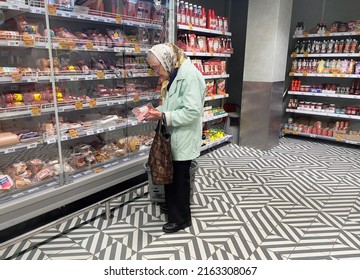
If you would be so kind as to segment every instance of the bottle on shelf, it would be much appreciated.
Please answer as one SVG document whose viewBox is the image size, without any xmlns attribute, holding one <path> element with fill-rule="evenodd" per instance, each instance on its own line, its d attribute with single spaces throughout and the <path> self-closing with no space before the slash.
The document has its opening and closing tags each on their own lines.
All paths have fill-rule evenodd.
<svg viewBox="0 0 360 280">
<path fill-rule="evenodd" d="M 228 19 L 225 17 L 223 17 L 223 20 L 224 32 L 228 32 Z"/>
<path fill-rule="evenodd" d="M 211 28 L 212 26 L 212 10 L 210 9 L 208 9 L 207 24 L 207 29 L 213 29 Z"/>
<path fill-rule="evenodd" d="M 180 11 L 180 15 L 181 19 L 180 23 L 183 24 L 187 23 L 186 22 L 185 8 L 185 4 L 184 1 L 180 1 L 179 7 Z"/>
<path fill-rule="evenodd" d="M 198 10 L 197 5 L 194 4 L 193 6 L 194 20 L 194 26 L 198 27 L 199 25 L 199 21 Z"/>
<path fill-rule="evenodd" d="M 200 27 L 205 28 L 206 28 L 207 20 L 206 11 L 205 13 L 205 9 L 206 8 L 202 7 L 202 26 Z"/>
<path fill-rule="evenodd" d="M 193 11 L 193 5 L 191 2 L 189 5 L 189 20 L 188 18 L 189 23 L 187 23 L 192 25 L 194 24 Z"/>
<path fill-rule="evenodd" d="M 198 22 L 198 26 L 201 27 L 203 26 L 202 19 L 203 21 L 202 14 L 202 7 L 200 4 L 198 7 L 198 12 L 197 14 L 199 19 Z"/>
<path fill-rule="evenodd" d="M 189 7 L 189 3 L 187 2 L 185 2 L 185 23 L 187 26 L 190 22 Z"/>
</svg>

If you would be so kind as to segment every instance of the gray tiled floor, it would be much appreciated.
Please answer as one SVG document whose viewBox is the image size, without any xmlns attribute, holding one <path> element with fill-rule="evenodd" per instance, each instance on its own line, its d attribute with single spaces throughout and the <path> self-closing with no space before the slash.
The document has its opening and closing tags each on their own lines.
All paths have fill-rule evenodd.
<svg viewBox="0 0 360 280">
<path fill-rule="evenodd" d="M 249 259 L 253 260 L 272 259 L 280 260 L 285 259 L 360 259 L 360 150 L 355 147 L 342 146 L 291 138 L 282 138 L 279 145 L 269 151 L 263 151 L 242 147 L 230 144 L 201 156 L 198 160 L 200 167 L 195 180 L 194 200 L 192 206 L 192 227 L 174 234 L 164 234 L 161 229 L 166 217 L 160 213 L 159 207 L 149 200 L 148 186 L 111 202 L 114 218 L 107 221 L 101 216 L 102 209 L 93 210 L 26 240 L 0 251 L 0 259 L 149 259 L 214 260 Z"/>
</svg>

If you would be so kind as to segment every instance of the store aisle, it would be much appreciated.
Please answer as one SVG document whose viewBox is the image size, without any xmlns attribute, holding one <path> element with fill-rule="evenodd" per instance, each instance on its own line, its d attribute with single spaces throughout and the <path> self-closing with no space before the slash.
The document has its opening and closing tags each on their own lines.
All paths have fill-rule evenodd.
<svg viewBox="0 0 360 280">
<path fill-rule="evenodd" d="M 360 150 L 354 147 L 348 147 L 291 138 L 282 138 L 278 146 L 267 152 L 241 147 L 231 144 L 208 153 L 199 158 L 200 169 L 196 177 L 194 197 L 192 227 L 174 234 L 165 234 L 160 230 L 166 218 L 160 211 L 159 207 L 150 202 L 147 193 L 147 188 L 125 195 L 112 203 L 114 219 L 107 221 L 101 217 L 102 209 L 92 211 L 20 243 L 0 251 L 0 259 L 92 259 L 96 260 L 123 259 L 181 259 L 185 260 L 246 259 L 260 260 L 277 259 L 360 259 Z"/>
</svg>

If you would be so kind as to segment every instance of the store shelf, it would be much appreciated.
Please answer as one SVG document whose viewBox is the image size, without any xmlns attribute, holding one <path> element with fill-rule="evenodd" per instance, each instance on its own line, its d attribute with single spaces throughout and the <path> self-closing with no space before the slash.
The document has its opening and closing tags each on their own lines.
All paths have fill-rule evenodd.
<svg viewBox="0 0 360 280">
<path fill-rule="evenodd" d="M 359 31 L 356 31 L 352 32 L 333 32 L 335 33 L 326 32 L 323 34 L 309 34 L 305 32 L 304 33 L 303 35 L 293 35 L 293 38 L 310 38 L 327 37 L 334 37 L 351 36 L 360 36 L 360 35 Z"/>
<path fill-rule="evenodd" d="M 354 115 L 339 114 L 322 112 L 314 110 L 304 110 L 290 109 L 286 109 L 286 112 L 292 113 L 303 114 L 312 115 L 323 116 L 339 118 L 356 120 L 360 120 L 360 116 Z"/>
<path fill-rule="evenodd" d="M 213 100 L 224 99 L 230 96 L 228 95 L 230 94 L 225 94 L 227 95 L 219 95 L 207 96 L 205 97 L 205 101 L 209 101 Z"/>
<path fill-rule="evenodd" d="M 289 91 L 288 92 L 289 95 L 306 96 L 313 96 L 324 97 L 339 98 L 352 99 L 356 100 L 360 100 L 360 95 L 340 94 L 324 92 L 324 91 L 320 93 L 307 92 Z"/>
<path fill-rule="evenodd" d="M 82 109 L 89 109 L 105 107 L 109 107 L 117 105 L 122 105 L 126 103 L 136 102 L 141 101 L 148 101 L 160 99 L 160 95 L 156 92 L 152 93 L 149 93 L 145 95 L 134 95 L 134 94 L 123 97 L 105 97 L 95 98 L 87 101 L 85 100 L 80 101 L 82 105 Z M 49 104 L 33 105 L 27 105 L 15 107 L 0 108 L 0 120 L 12 118 L 17 117 L 25 117 L 32 116 L 32 108 L 39 106 L 41 114 L 45 114 L 54 113 L 54 103 L 47 103 Z M 74 100 L 69 102 L 58 102 L 58 112 L 69 112 L 79 110 Z"/>
<path fill-rule="evenodd" d="M 0 154 L 7 154 L 21 151 L 26 150 L 37 148 L 38 146 L 43 145 L 42 141 L 43 140 L 39 141 L 40 140 L 28 143 L 20 143 L 16 145 L 0 148 Z"/>
<path fill-rule="evenodd" d="M 349 140 L 343 139 L 340 137 L 337 138 L 333 137 L 325 136 L 321 135 L 313 134 L 298 132 L 284 132 L 285 135 L 294 135 L 306 137 L 331 141 L 345 143 L 355 145 L 360 145 L 360 142 Z"/>
<path fill-rule="evenodd" d="M 310 73 L 293 73 L 291 72 L 290 71 L 289 76 L 304 77 L 321 77 L 338 78 L 360 78 L 360 74 L 328 74 Z"/>
<path fill-rule="evenodd" d="M 222 114 L 208 117 L 203 117 L 202 122 L 203 120 L 203 123 L 215 120 L 220 119 L 224 117 L 227 117 L 228 115 L 228 113 L 224 113 L 226 114 Z"/>
<path fill-rule="evenodd" d="M 292 54 L 291 57 L 296 58 L 316 57 L 338 57 L 342 58 L 343 57 L 356 58 L 360 58 L 360 53 L 323 53 L 321 54 Z"/>
<path fill-rule="evenodd" d="M 205 80 L 210 79 L 219 79 L 224 78 L 228 78 L 231 76 L 228 74 L 225 74 L 221 75 L 203 75 L 203 76 Z"/>
<path fill-rule="evenodd" d="M 226 135 L 226 136 L 213 142 L 208 143 L 201 147 L 201 151 L 204 151 L 217 146 L 227 142 L 232 141 L 230 140 L 234 137 L 231 135 Z"/>
<path fill-rule="evenodd" d="M 74 129 L 69 128 L 68 130 L 72 130 L 75 134 L 71 135 L 68 133 L 61 133 L 61 141 L 64 141 L 77 139 L 93 135 L 109 132 L 139 125 L 146 123 L 147 122 L 132 120 L 128 120 L 118 124 L 114 125 L 107 126 L 103 125 L 97 127 L 93 127 L 86 129 L 78 129 L 74 128 Z M 55 136 L 48 137 L 44 136 L 44 142 L 48 144 L 52 144 L 57 142 L 57 137 Z"/>
<path fill-rule="evenodd" d="M 181 30 L 191 31 L 205 33 L 209 34 L 218 35 L 232 36 L 232 34 L 231 32 L 227 32 L 223 31 L 209 29 L 205 28 L 195 27 L 187 25 L 178 24 L 178 29 Z"/>
<path fill-rule="evenodd" d="M 185 52 L 186 55 L 190 57 L 231 57 L 231 54 L 221 53 L 210 53 L 194 52 Z"/>
</svg>

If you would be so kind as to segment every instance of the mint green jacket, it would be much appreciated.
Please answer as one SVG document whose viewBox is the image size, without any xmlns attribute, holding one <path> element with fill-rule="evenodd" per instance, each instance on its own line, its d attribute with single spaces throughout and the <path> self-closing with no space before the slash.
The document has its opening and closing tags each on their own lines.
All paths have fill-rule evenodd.
<svg viewBox="0 0 360 280">
<path fill-rule="evenodd" d="M 171 145 L 173 160 L 178 161 L 192 160 L 199 156 L 202 140 L 202 120 L 205 95 L 205 82 L 203 76 L 191 62 L 188 57 L 180 67 L 174 80 L 166 94 L 162 104 L 157 109 L 165 114 L 168 127 L 171 137 Z"/>
</svg>

